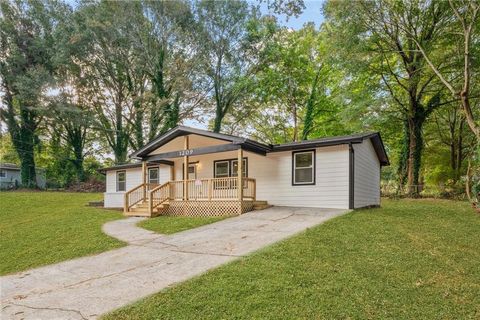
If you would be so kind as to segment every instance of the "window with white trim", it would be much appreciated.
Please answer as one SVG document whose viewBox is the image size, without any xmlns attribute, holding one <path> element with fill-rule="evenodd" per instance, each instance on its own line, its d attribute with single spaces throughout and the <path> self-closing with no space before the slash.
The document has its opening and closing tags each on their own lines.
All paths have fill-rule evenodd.
<svg viewBox="0 0 480 320">
<path fill-rule="evenodd" d="M 116 174 L 116 190 L 117 192 L 122 191 L 126 191 L 126 171 L 117 171 Z"/>
<path fill-rule="evenodd" d="M 305 151 L 293 152 L 292 167 L 292 185 L 311 185 L 315 184 L 315 150 Z"/>
</svg>

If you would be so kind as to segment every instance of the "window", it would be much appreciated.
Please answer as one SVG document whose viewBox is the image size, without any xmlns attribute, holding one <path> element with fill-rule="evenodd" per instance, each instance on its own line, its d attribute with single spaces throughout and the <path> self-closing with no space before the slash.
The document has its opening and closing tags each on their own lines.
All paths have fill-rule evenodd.
<svg viewBox="0 0 480 320">
<path fill-rule="evenodd" d="M 159 168 L 149 168 L 148 171 L 148 182 L 151 184 L 158 184 L 159 182 Z"/>
<path fill-rule="evenodd" d="M 0 178 L 5 178 L 6 176 L 6 171 L 4 170 L 0 170 Z"/>
<path fill-rule="evenodd" d="M 292 157 L 292 185 L 315 185 L 315 150 L 310 150 L 308 151 L 293 152 Z"/>
<path fill-rule="evenodd" d="M 238 170 L 238 159 L 228 159 L 224 160 L 214 161 L 214 177 L 217 178 L 236 177 Z M 247 158 L 243 158 L 242 176 L 247 177 L 248 175 L 248 163 Z"/>
<path fill-rule="evenodd" d="M 122 191 L 126 191 L 126 172 L 124 171 L 117 171 L 116 174 L 116 190 L 117 192 Z"/>
<path fill-rule="evenodd" d="M 222 160 L 224 161 L 216 161 L 214 165 L 214 177 L 217 178 L 222 178 L 229 177 L 230 175 L 230 169 L 229 171 L 230 165 L 230 161 L 226 160 Z"/>
<path fill-rule="evenodd" d="M 231 175 L 232 177 L 236 177 L 237 176 L 238 168 L 238 160 L 231 160 L 231 164 L 232 170 Z M 243 160 L 242 172 L 242 176 L 245 177 L 247 176 L 247 160 L 245 157 Z"/>
</svg>

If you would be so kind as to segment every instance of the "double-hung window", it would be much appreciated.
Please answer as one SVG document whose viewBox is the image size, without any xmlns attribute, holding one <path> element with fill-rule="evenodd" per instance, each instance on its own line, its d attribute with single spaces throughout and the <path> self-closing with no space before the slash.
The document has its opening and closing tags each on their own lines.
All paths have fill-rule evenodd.
<svg viewBox="0 0 480 320">
<path fill-rule="evenodd" d="M 309 150 L 307 151 L 300 151 L 292 153 L 292 185 L 315 185 L 315 150 Z"/>
<path fill-rule="evenodd" d="M 226 160 L 221 160 L 223 161 L 215 161 L 214 164 L 214 177 L 217 178 L 225 178 L 230 176 L 230 161 Z"/>
<path fill-rule="evenodd" d="M 122 191 L 126 191 L 126 171 L 117 171 L 116 174 L 116 190 L 117 192 Z"/>
</svg>

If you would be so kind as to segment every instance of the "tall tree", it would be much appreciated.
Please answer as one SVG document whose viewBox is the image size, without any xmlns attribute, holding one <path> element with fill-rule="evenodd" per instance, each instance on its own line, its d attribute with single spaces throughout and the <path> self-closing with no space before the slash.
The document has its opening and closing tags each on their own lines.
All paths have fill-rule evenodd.
<svg viewBox="0 0 480 320">
<path fill-rule="evenodd" d="M 358 1 L 351 4 L 349 10 L 345 10 L 342 2 L 331 1 L 326 6 L 327 20 L 332 33 L 332 39 L 338 43 L 337 49 L 343 53 L 343 57 L 348 57 L 348 63 L 356 62 L 349 69 L 364 65 L 373 77 L 370 81 L 381 81 L 383 85 L 378 87 L 380 91 L 378 95 L 388 93 L 395 105 L 395 109 L 404 123 L 404 146 L 401 150 L 399 165 L 400 182 L 406 176 L 409 194 L 414 194 L 418 193 L 419 178 L 423 145 L 422 127 L 433 110 L 439 106 L 438 90 L 434 86 L 435 75 L 428 71 L 424 57 L 417 48 L 415 42 L 411 40 L 410 34 L 418 34 L 418 40 L 426 48 L 431 48 L 440 35 L 440 22 L 446 11 L 446 3 L 433 1 L 394 2 L 384 0 L 375 1 Z M 359 56 L 354 57 L 352 51 Z"/>
<path fill-rule="evenodd" d="M 195 35 L 196 25 L 190 3 L 183 1 L 143 1 L 143 12 L 149 24 L 139 27 L 137 38 L 141 52 L 142 60 L 145 65 L 145 71 L 151 87 L 151 105 L 149 109 L 149 130 L 148 135 L 149 139 L 176 126 L 180 120 L 191 112 L 201 98 L 202 93 L 193 91 L 193 81 L 197 72 Z"/>
<path fill-rule="evenodd" d="M 426 60 L 428 65 L 439 79 L 454 97 L 460 100 L 468 126 L 480 142 L 480 127 L 475 110 L 479 109 L 472 105 L 473 99 L 473 93 L 472 84 L 476 84 L 480 73 L 474 69 L 479 67 L 480 53 L 479 45 L 480 37 L 480 2 L 473 0 L 455 1 L 449 0 L 450 14 L 446 16 L 442 19 L 441 30 L 442 35 L 450 35 L 444 37 L 442 41 L 438 43 L 438 51 L 434 52 L 439 55 L 440 59 L 433 57 L 427 45 L 422 42 L 415 33 L 409 32 L 410 37 Z M 442 70 L 441 66 L 445 60 L 450 61 L 450 64 L 460 66 Z"/>
<path fill-rule="evenodd" d="M 222 128 L 222 122 L 227 114 L 231 112 L 241 98 L 245 94 L 250 83 L 250 74 L 253 70 L 252 65 L 255 60 L 254 52 L 247 49 L 247 23 L 254 17 L 246 1 L 225 1 L 202 0 L 196 4 L 195 13 L 200 27 L 198 40 L 201 45 L 200 55 L 206 88 L 211 88 L 215 109 L 215 114 L 213 122 L 213 132 L 219 132 Z"/>
<path fill-rule="evenodd" d="M 76 33 L 71 40 L 85 43 L 83 50 L 79 52 L 77 61 L 84 73 L 83 77 L 87 82 L 88 93 L 90 97 L 91 108 L 95 111 L 96 126 L 102 133 L 113 152 L 116 164 L 126 162 L 134 118 L 143 110 L 141 104 L 143 100 L 142 92 L 146 91 L 145 75 L 137 48 L 132 45 L 132 39 L 135 35 L 131 23 L 142 23 L 143 16 L 140 4 L 136 2 L 98 2 L 83 1 L 77 11 Z M 142 140 L 141 132 L 135 132 L 137 137 Z"/>
<path fill-rule="evenodd" d="M 21 178 L 23 187 L 36 187 L 34 148 L 38 143 L 37 130 L 41 121 L 45 106 L 43 100 L 47 87 L 53 83 L 53 77 L 56 69 L 55 54 L 55 38 L 56 30 L 61 23 L 65 14 L 70 10 L 64 5 L 55 1 L 17 1 L 0 1 L 0 70 L 2 90 L 4 95 L 1 103 L 0 118 L 7 124 L 13 145 L 19 157 L 21 164 Z"/>
<path fill-rule="evenodd" d="M 303 140 L 314 137 L 344 133 L 346 130 L 335 125 L 339 111 L 339 105 L 335 103 L 332 96 L 339 79 L 336 71 L 331 66 L 327 60 L 328 59 L 325 34 L 316 30 L 314 24 L 308 24 L 299 30 L 295 31 L 284 28 L 279 29 L 264 42 L 260 63 L 255 78 L 255 87 L 252 96 L 247 103 L 252 104 L 260 103 L 261 105 L 247 121 L 258 116 L 260 121 L 256 121 L 252 128 L 270 133 L 269 141 L 273 139 L 276 143 Z M 281 136 L 273 134 L 272 129 L 264 131 L 265 126 L 278 128 L 286 134 Z M 274 124 L 274 120 L 280 123 Z"/>
</svg>

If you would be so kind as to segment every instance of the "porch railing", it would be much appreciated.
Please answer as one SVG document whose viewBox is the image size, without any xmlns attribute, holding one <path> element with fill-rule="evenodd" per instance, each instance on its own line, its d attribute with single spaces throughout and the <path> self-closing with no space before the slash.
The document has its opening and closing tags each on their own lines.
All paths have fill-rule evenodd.
<svg viewBox="0 0 480 320">
<path fill-rule="evenodd" d="M 238 186 L 238 181 L 237 177 L 227 177 L 225 178 L 197 179 L 193 180 L 186 180 L 170 181 L 161 185 L 155 184 L 142 184 L 132 189 L 125 193 L 125 203 L 124 208 L 127 213 L 134 205 L 144 201 L 148 201 L 150 214 L 153 209 L 169 200 L 203 200 L 207 201 L 228 200 L 239 200 Z M 242 200 L 256 200 L 256 179 L 244 177 L 242 180 Z M 184 197 L 184 187 L 186 183 L 188 191 L 188 197 Z"/>
</svg>

